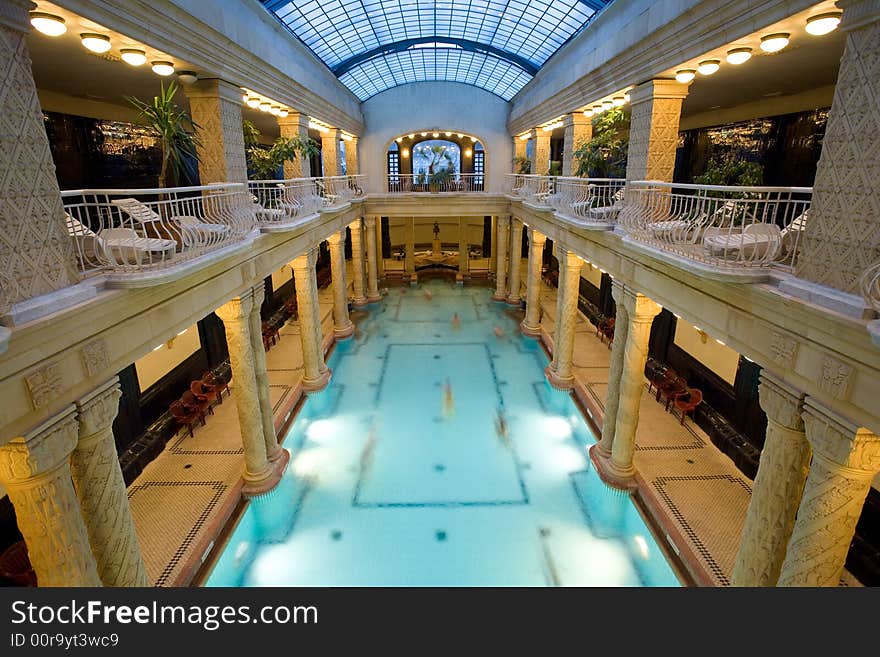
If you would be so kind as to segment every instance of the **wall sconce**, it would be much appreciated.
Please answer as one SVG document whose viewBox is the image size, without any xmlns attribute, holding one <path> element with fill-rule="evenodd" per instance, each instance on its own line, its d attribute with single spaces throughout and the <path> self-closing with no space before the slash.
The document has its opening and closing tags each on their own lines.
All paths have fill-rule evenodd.
<svg viewBox="0 0 880 657">
<path fill-rule="evenodd" d="M 401 150 L 401 156 L 405 158 L 409 156 L 409 150 L 405 148 Z"/>
<path fill-rule="evenodd" d="M 699 336 L 702 343 L 707 343 L 708 339 L 708 334 L 699 327 L 698 326 L 694 326 L 694 328 L 697 332 Z"/>
<path fill-rule="evenodd" d="M 471 149 L 469 148 L 465 150 L 465 156 L 467 157 L 471 157 L 472 155 L 473 154 Z"/>
</svg>

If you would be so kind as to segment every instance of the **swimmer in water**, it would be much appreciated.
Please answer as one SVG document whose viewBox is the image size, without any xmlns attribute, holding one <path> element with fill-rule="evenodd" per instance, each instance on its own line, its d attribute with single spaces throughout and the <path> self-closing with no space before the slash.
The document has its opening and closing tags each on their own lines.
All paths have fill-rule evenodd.
<svg viewBox="0 0 880 657">
<path fill-rule="evenodd" d="M 496 325 L 494 328 L 494 333 L 497 338 L 501 339 L 505 337 L 505 333 L 503 329 L 501 327 Z"/>
<path fill-rule="evenodd" d="M 502 408 L 499 407 L 496 412 L 496 417 L 495 421 L 496 433 L 500 441 L 505 447 L 510 448 L 509 432 L 505 415 Z"/>
<path fill-rule="evenodd" d="M 375 427 L 375 424 L 372 424 L 370 430 L 368 437 L 360 456 L 360 466 L 363 473 L 368 470 L 372 464 L 374 451 L 378 440 Z"/>
<path fill-rule="evenodd" d="M 451 384 L 448 378 L 447 378 L 444 384 L 443 391 L 443 416 L 449 418 L 454 414 L 454 402 Z"/>
<path fill-rule="evenodd" d="M 431 299 L 432 301 L 433 296 L 432 292 L 429 290 L 425 290 L 424 293 L 425 298 L 430 301 Z"/>
<path fill-rule="evenodd" d="M 457 330 L 460 329 L 461 325 L 461 321 L 459 316 L 456 312 L 454 314 L 451 321 L 453 329 Z"/>
</svg>

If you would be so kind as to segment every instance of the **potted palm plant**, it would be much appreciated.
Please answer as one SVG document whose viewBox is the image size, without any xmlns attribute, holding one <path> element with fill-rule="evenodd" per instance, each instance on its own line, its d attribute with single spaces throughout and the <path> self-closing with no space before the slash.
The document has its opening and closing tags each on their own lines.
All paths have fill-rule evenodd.
<svg viewBox="0 0 880 657">
<path fill-rule="evenodd" d="M 298 157 L 310 157 L 320 152 L 316 141 L 308 137 L 278 137 L 271 147 L 267 148 L 260 143 L 259 138 L 261 133 L 251 121 L 243 120 L 243 129 L 248 170 L 255 179 L 270 179 L 275 177 L 276 173 L 285 161 L 290 161 Z"/>
</svg>

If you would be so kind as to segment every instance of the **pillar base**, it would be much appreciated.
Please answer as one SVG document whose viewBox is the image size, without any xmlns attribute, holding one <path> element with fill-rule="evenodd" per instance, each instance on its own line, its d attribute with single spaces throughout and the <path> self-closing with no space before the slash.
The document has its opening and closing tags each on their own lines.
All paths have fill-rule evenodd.
<svg viewBox="0 0 880 657">
<path fill-rule="evenodd" d="M 506 293 L 499 293 L 497 292 L 492 295 L 492 300 L 502 302 L 506 302 L 507 297 Z"/>
<path fill-rule="evenodd" d="M 464 275 L 460 273 L 456 273 L 456 285 L 463 285 L 464 279 Z"/>
<path fill-rule="evenodd" d="M 366 300 L 368 304 L 375 303 L 381 301 L 382 297 L 377 291 L 375 294 L 368 294 L 366 298 Z"/>
<path fill-rule="evenodd" d="M 368 300 L 366 296 L 362 297 L 356 297 L 352 299 L 352 304 L 358 307 L 362 307 L 368 304 Z"/>
<path fill-rule="evenodd" d="M 518 296 L 512 296 L 508 295 L 505 300 L 508 305 L 520 306 L 521 302 L 521 298 Z"/>
<path fill-rule="evenodd" d="M 413 287 L 417 285 L 418 281 L 418 277 L 416 273 L 412 273 L 410 274 L 409 275 L 409 283 L 411 287 Z"/>
<path fill-rule="evenodd" d="M 334 326 L 333 330 L 334 336 L 336 340 L 341 340 L 346 339 L 350 337 L 354 334 L 355 326 L 350 320 L 347 326 L 339 327 Z"/>
<path fill-rule="evenodd" d="M 520 328 L 522 333 L 527 336 L 534 337 L 539 337 L 541 333 L 541 328 L 539 323 L 537 326 L 529 326 L 524 319 L 520 324 Z"/>
<path fill-rule="evenodd" d="M 633 492 L 637 490 L 637 485 L 635 479 L 635 469 L 630 472 L 623 472 L 618 469 L 610 459 L 610 455 L 606 456 L 603 450 L 602 451 L 597 444 L 591 447 L 589 451 L 590 459 L 596 471 L 604 483 L 610 487 L 622 491 Z"/>
<path fill-rule="evenodd" d="M 279 453 L 277 458 L 271 462 L 272 467 L 269 476 L 257 482 L 244 482 L 242 489 L 242 495 L 248 498 L 263 495 L 274 489 L 279 482 L 288 464 L 290 457 L 290 453 L 286 450 L 279 447 Z"/>
<path fill-rule="evenodd" d="M 557 371 L 553 369 L 548 365 L 544 371 L 547 380 L 554 389 L 562 391 L 569 391 L 573 389 L 575 385 L 575 379 L 573 375 L 566 377 L 560 377 Z"/>
<path fill-rule="evenodd" d="M 302 388 L 304 392 L 315 392 L 323 390 L 327 386 L 332 375 L 332 374 L 328 367 L 327 371 L 322 371 L 316 379 L 311 379 L 303 378 L 301 382 Z"/>
</svg>

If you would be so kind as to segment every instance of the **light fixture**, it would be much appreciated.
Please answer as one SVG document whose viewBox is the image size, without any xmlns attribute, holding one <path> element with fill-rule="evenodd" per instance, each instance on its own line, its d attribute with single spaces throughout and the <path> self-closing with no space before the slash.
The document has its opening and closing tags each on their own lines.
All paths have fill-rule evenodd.
<svg viewBox="0 0 880 657">
<path fill-rule="evenodd" d="M 467 157 L 471 157 L 472 155 L 472 150 L 469 148 L 465 150 L 465 156 Z"/>
<path fill-rule="evenodd" d="M 434 132 L 433 134 L 432 132 L 432 137 L 434 138 L 438 138 L 440 136 L 438 132 Z"/>
<path fill-rule="evenodd" d="M 698 72 L 703 75 L 711 75 L 718 71 L 720 67 L 720 61 L 714 59 L 712 60 L 708 60 L 702 61 L 698 64 L 697 69 Z"/>
<path fill-rule="evenodd" d="M 519 136 L 519 139 L 523 141 L 530 139 L 530 133 L 526 133 Z"/>
<path fill-rule="evenodd" d="M 446 132 L 444 133 L 446 137 L 450 137 L 452 136 L 452 132 Z"/>
<path fill-rule="evenodd" d="M 593 115 L 593 110 L 589 108 L 583 111 L 583 115 L 588 118 L 592 117 Z"/>
<path fill-rule="evenodd" d="M 618 107 L 619 107 L 625 104 L 625 100 L 624 97 L 620 96 L 618 97 L 614 97 L 612 98 L 612 102 L 613 106 Z"/>
<path fill-rule="evenodd" d="M 624 94 L 624 101 L 627 103 L 631 102 L 630 101 L 630 95 L 628 92 Z"/>
<path fill-rule="evenodd" d="M 733 65 L 741 65 L 750 59 L 752 55 L 752 49 L 747 47 L 743 47 L 739 48 L 735 48 L 727 52 L 726 61 Z"/>
<path fill-rule="evenodd" d="M 342 140 L 347 141 L 352 141 L 353 139 L 353 137 L 352 136 L 345 133 L 342 133 L 341 136 Z"/>
<path fill-rule="evenodd" d="M 268 111 L 269 111 L 270 114 L 277 116 L 280 112 L 280 106 L 275 105 L 271 105 Z"/>
<path fill-rule="evenodd" d="M 56 37 L 65 33 L 67 29 L 64 18 L 49 13 L 41 12 L 30 12 L 30 21 L 34 28 L 43 34 L 52 37 Z"/>
<path fill-rule="evenodd" d="M 776 33 L 762 37 L 760 47 L 766 52 L 776 52 L 781 50 L 787 46 L 789 42 L 789 33 Z"/>
<path fill-rule="evenodd" d="M 718 344 L 722 346 L 726 346 L 726 343 L 722 341 L 719 339 L 715 339 L 715 340 Z"/>
<path fill-rule="evenodd" d="M 679 82 L 683 84 L 689 83 L 694 79 L 696 72 L 692 69 L 682 69 L 675 72 L 675 79 Z"/>
<path fill-rule="evenodd" d="M 265 112 L 269 112 L 271 108 L 271 104 L 267 101 L 263 100 L 259 105 L 259 110 Z"/>
<path fill-rule="evenodd" d="M 837 28 L 840 22 L 842 16 L 841 12 L 828 12 L 807 18 L 805 30 L 810 34 L 815 36 L 819 36 L 827 34 L 831 32 Z"/>
<path fill-rule="evenodd" d="M 401 143 L 403 139 L 402 137 L 399 137 L 395 139 L 395 142 L 400 143 Z"/>
<path fill-rule="evenodd" d="M 245 102 L 246 102 L 247 106 L 251 108 L 255 108 L 259 107 L 260 103 L 259 97 L 255 96 L 248 96 Z"/>
<path fill-rule="evenodd" d="M 425 137 L 429 134 L 426 132 L 422 132 L 421 135 L 423 137 Z"/>
<path fill-rule="evenodd" d="M 401 150 L 401 156 L 405 158 L 409 156 L 409 150 L 405 148 Z"/>
<path fill-rule="evenodd" d="M 152 64 L 152 71 L 158 75 L 163 76 L 168 76 L 173 74 L 174 70 L 173 63 L 166 61 L 153 61 Z"/>
<path fill-rule="evenodd" d="M 85 33 L 80 34 L 82 45 L 91 51 L 100 54 L 108 51 L 111 47 L 110 39 L 105 35 L 93 33 Z"/>
<path fill-rule="evenodd" d="M 187 85 L 195 83 L 198 79 L 197 73 L 193 71 L 180 71 L 177 77 L 180 82 Z"/>
<path fill-rule="evenodd" d="M 604 109 L 601 104 L 598 105 L 594 105 L 592 109 L 593 109 L 594 116 L 595 115 L 601 114 L 604 110 Z"/>
<path fill-rule="evenodd" d="M 459 133 L 458 136 L 460 139 L 464 139 L 465 135 L 461 133 Z"/>
<path fill-rule="evenodd" d="M 138 49 L 120 49 L 120 58 L 126 63 L 132 66 L 140 66 L 146 63 L 147 59 L 145 52 Z"/>
<path fill-rule="evenodd" d="M 278 114 L 279 119 L 280 118 L 284 118 L 288 116 L 289 114 L 289 110 L 285 108 L 281 108 Z"/>
<path fill-rule="evenodd" d="M 246 93 L 245 92 L 242 96 L 242 102 L 246 103 L 249 97 L 250 96 Z"/>
<path fill-rule="evenodd" d="M 612 109 L 614 103 L 610 100 L 603 100 L 602 103 L 603 110 L 607 110 Z"/>
<path fill-rule="evenodd" d="M 475 137 L 473 136 L 469 136 L 470 141 L 475 142 L 477 141 Z"/>
<path fill-rule="evenodd" d="M 308 124 L 308 127 L 323 133 L 328 131 L 330 129 L 314 121 L 310 120 Z"/>
<path fill-rule="evenodd" d="M 547 132 L 551 132 L 553 129 L 553 124 L 549 125 L 542 126 L 542 131 Z"/>
<path fill-rule="evenodd" d="M 177 336 L 181 336 L 187 332 L 188 330 L 189 329 L 185 329 L 177 333 Z"/>
</svg>

